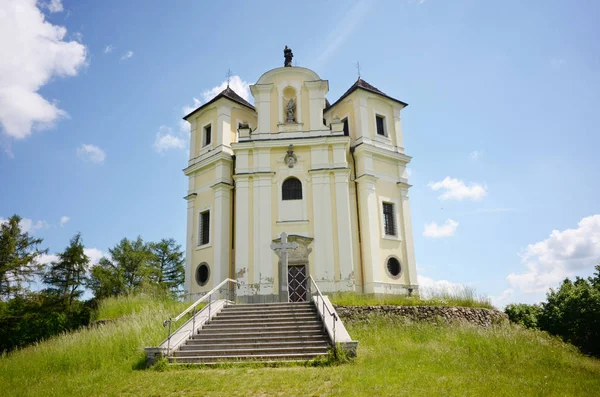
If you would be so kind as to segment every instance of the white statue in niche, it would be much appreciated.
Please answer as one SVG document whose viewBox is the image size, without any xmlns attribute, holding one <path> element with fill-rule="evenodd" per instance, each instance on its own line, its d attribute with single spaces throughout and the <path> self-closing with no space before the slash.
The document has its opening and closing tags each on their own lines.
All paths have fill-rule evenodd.
<svg viewBox="0 0 600 397">
<path fill-rule="evenodd" d="M 292 98 L 288 101 L 287 106 L 287 118 L 286 122 L 289 123 L 294 123 L 296 122 L 295 115 L 296 106 L 294 97 Z"/>
</svg>

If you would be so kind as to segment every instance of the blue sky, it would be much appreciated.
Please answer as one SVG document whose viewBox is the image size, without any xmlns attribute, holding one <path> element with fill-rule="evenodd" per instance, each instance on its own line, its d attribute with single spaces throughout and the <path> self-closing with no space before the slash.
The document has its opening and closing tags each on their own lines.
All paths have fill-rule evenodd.
<svg viewBox="0 0 600 397">
<path fill-rule="evenodd" d="M 203 102 L 222 84 L 229 68 L 236 75 L 234 89 L 247 96 L 247 84 L 256 81 L 263 72 L 283 64 L 282 49 L 287 43 L 293 50 L 295 64 L 313 69 L 329 82 L 331 103 L 357 80 L 355 62 L 360 61 L 362 78 L 386 93 L 410 104 L 403 112 L 405 147 L 411 161 L 411 207 L 419 277 L 424 284 L 468 284 L 500 305 L 515 301 L 534 302 L 543 299 L 545 290 L 567 276 L 589 276 L 600 259 L 600 215 L 598 171 L 600 88 L 600 4 L 592 1 L 444 1 L 436 0 L 257 2 L 139 1 L 69 1 L 0 0 L 0 163 L 0 218 L 16 213 L 27 219 L 25 225 L 53 252 L 61 250 L 78 230 L 94 259 L 124 237 L 152 240 L 173 236 L 184 246 L 187 182 L 181 170 L 186 166 L 188 138 L 180 118 L 187 109 Z"/>
</svg>

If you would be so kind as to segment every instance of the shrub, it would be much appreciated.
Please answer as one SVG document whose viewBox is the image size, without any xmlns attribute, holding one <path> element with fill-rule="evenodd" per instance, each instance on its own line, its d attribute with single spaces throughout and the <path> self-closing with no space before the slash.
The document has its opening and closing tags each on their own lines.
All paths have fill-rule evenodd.
<svg viewBox="0 0 600 397">
<path fill-rule="evenodd" d="M 538 318 L 542 310 L 542 308 L 538 305 L 532 305 L 521 303 L 511 304 L 507 305 L 504 311 L 508 316 L 510 321 L 514 323 L 518 324 L 526 328 L 538 329 Z"/>
</svg>

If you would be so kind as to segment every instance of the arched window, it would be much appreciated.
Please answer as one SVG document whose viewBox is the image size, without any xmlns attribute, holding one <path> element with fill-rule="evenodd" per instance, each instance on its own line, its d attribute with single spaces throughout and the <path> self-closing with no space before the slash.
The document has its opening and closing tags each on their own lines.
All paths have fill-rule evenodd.
<svg viewBox="0 0 600 397">
<path fill-rule="evenodd" d="M 302 184 L 298 178 L 290 177 L 283 182 L 282 187 L 282 200 L 302 200 Z"/>
</svg>

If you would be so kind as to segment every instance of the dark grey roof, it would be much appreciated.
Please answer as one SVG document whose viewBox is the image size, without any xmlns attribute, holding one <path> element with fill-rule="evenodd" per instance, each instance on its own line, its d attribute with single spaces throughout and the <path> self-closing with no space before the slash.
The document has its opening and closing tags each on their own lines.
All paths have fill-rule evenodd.
<svg viewBox="0 0 600 397">
<path fill-rule="evenodd" d="M 394 101 L 403 105 L 404 106 L 408 106 L 408 104 L 404 102 L 389 96 L 367 82 L 360 78 L 340 97 L 340 98 L 331 105 L 326 107 L 325 111 L 334 106 L 357 89 L 362 89 L 382 96 L 390 100 Z"/>
<path fill-rule="evenodd" d="M 255 111 L 254 106 L 245 100 L 241 97 L 233 90 L 228 86 L 228 87 L 208 102 L 206 104 L 202 105 L 187 115 L 182 118 L 185 120 L 203 108 L 207 106 L 224 97 L 231 100 L 252 110 Z"/>
</svg>

